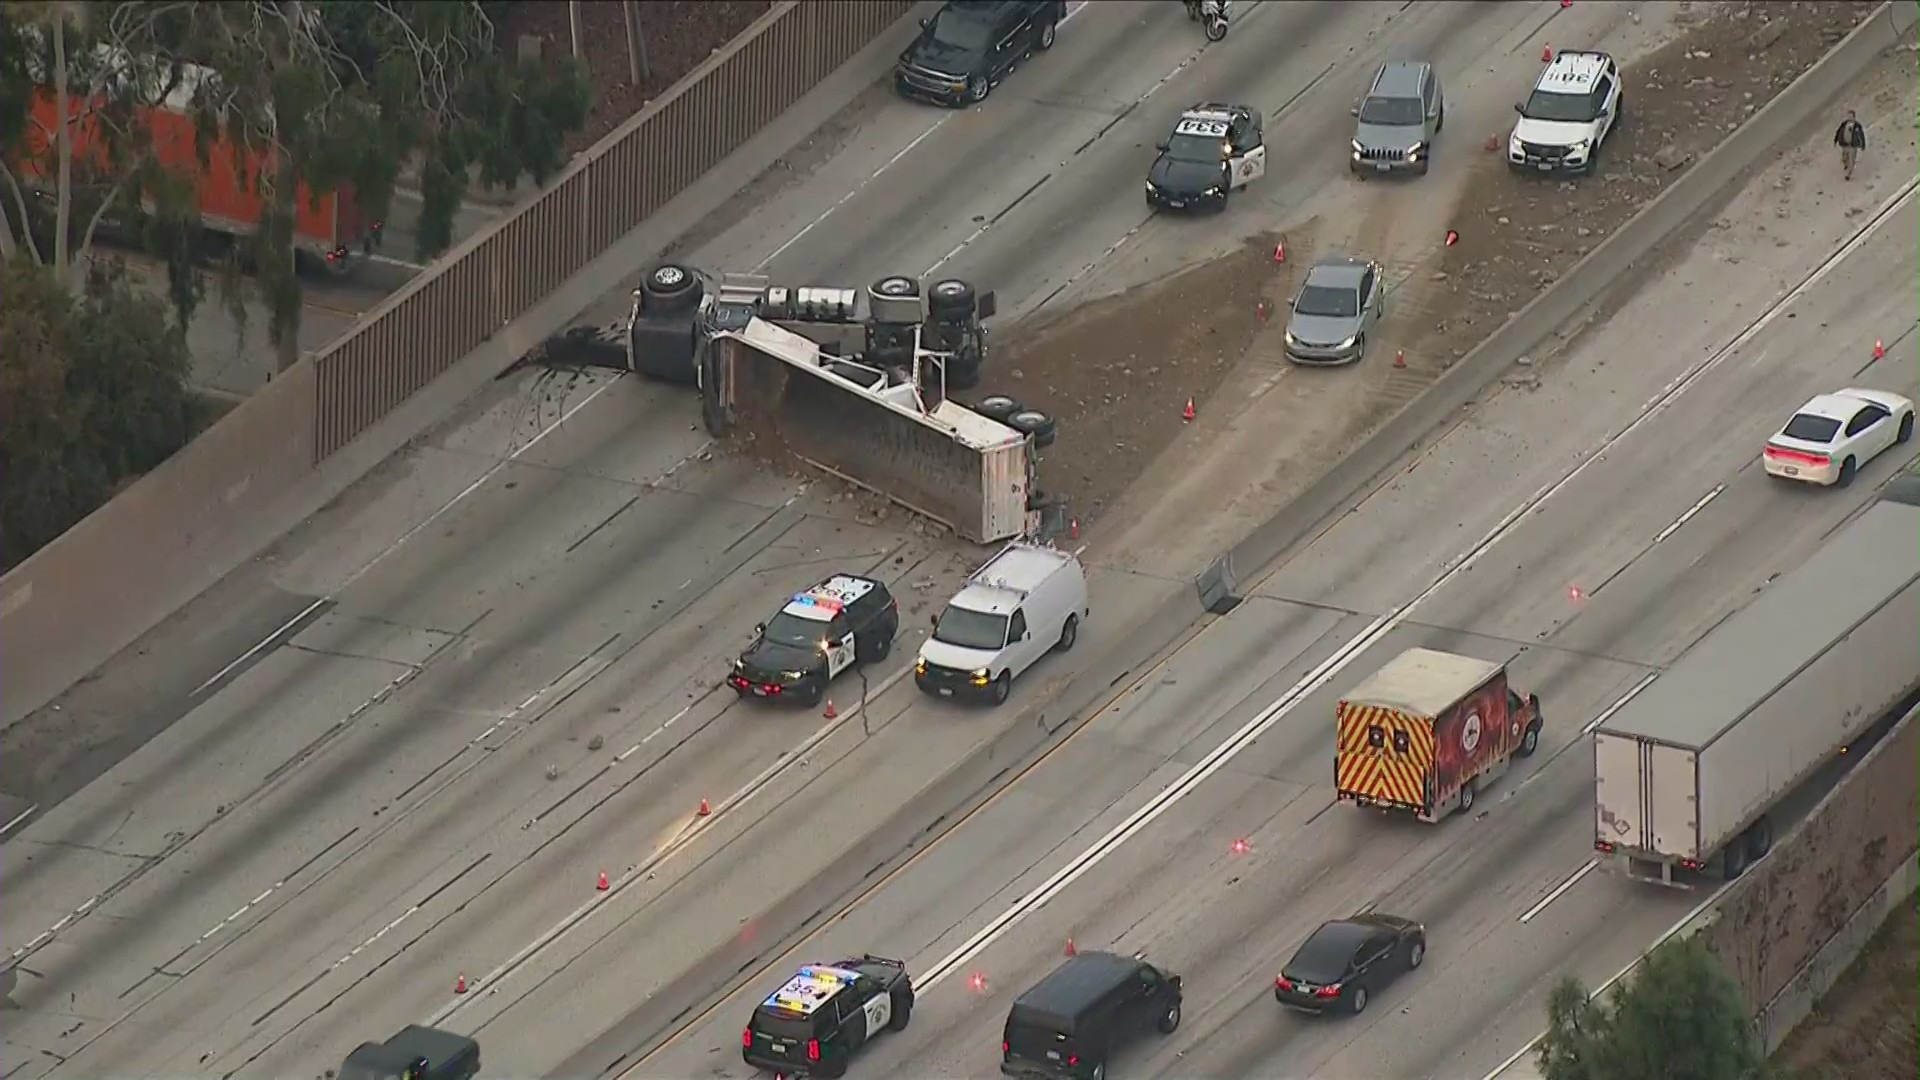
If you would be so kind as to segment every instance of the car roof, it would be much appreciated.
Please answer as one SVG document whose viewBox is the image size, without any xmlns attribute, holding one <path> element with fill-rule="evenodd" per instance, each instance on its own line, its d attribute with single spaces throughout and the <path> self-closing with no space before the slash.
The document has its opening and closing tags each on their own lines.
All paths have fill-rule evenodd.
<svg viewBox="0 0 1920 1080">
<path fill-rule="evenodd" d="M 1411 98 L 1419 95 L 1422 77 L 1429 65 L 1425 62 L 1411 61 L 1387 61 L 1379 70 L 1370 93 L 1373 96 L 1401 98 Z"/>
<path fill-rule="evenodd" d="M 1342 255 L 1324 257 L 1316 262 L 1309 271 L 1306 284 L 1319 286 L 1357 288 L 1370 265 L 1367 261 Z"/>
<path fill-rule="evenodd" d="M 783 608 L 783 612 L 800 618 L 818 621 L 829 621 L 847 606 L 867 596 L 882 586 L 873 579 L 851 574 L 837 574 L 808 589 L 794 595 Z"/>
<path fill-rule="evenodd" d="M 1015 1009 L 1069 1027 L 1080 1011 L 1132 975 L 1140 966 L 1141 960 L 1108 952 L 1089 951 L 1077 953 L 1021 994 L 1015 1001 Z"/>
<path fill-rule="evenodd" d="M 1383 927 L 1378 924 L 1363 922 L 1357 919 L 1342 919 L 1323 923 L 1299 948 L 1289 962 L 1290 967 L 1295 964 L 1314 966 L 1336 963 L 1342 965 L 1352 957 L 1354 950 L 1372 934 Z"/>
<path fill-rule="evenodd" d="M 761 1003 L 761 1009 L 795 1018 L 812 1016 L 822 1005 L 853 984 L 859 974 L 849 969 L 826 965 L 805 965 Z"/>
<path fill-rule="evenodd" d="M 1831 393 L 1816 396 L 1798 410 L 1795 415 L 1812 415 L 1844 422 L 1853 418 L 1868 402 L 1864 399 L 1841 393 Z"/>
<path fill-rule="evenodd" d="M 1412 647 L 1393 658 L 1345 695 L 1346 701 L 1386 706 L 1428 717 L 1434 717 L 1482 686 L 1499 673 L 1503 664 L 1420 647 Z"/>
<path fill-rule="evenodd" d="M 1536 89 L 1557 93 L 1577 94 L 1591 92 L 1612 63 L 1611 57 L 1604 52 L 1581 51 L 1563 51 L 1555 56 L 1542 72 L 1536 83 Z"/>
</svg>

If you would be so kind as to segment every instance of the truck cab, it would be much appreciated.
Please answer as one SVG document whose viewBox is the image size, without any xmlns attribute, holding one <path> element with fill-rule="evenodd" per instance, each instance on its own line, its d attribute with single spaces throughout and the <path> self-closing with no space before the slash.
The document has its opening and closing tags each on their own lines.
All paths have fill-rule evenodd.
<svg viewBox="0 0 1920 1080">
<path fill-rule="evenodd" d="M 349 1054 L 337 1072 L 337 1080 L 470 1080 L 478 1074 L 480 1067 L 480 1049 L 477 1041 L 454 1033 L 418 1025 L 410 1025 L 383 1042 L 362 1044 Z"/>
</svg>

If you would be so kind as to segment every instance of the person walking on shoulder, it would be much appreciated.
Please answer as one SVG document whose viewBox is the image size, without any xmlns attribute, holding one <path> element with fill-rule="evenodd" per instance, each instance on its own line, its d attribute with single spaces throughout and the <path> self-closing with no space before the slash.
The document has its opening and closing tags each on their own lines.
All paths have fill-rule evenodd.
<svg viewBox="0 0 1920 1080">
<path fill-rule="evenodd" d="M 1854 110 L 1849 110 L 1834 134 L 1834 144 L 1840 148 L 1841 162 L 1845 179 L 1850 181 L 1853 176 L 1858 157 L 1866 147 L 1866 140 L 1864 128 L 1858 121 Z"/>
</svg>

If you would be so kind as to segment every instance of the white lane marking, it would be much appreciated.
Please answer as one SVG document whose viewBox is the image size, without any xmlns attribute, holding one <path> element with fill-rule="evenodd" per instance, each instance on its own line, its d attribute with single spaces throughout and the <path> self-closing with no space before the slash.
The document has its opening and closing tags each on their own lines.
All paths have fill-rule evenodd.
<svg viewBox="0 0 1920 1080">
<path fill-rule="evenodd" d="M 652 855 L 611 881 L 607 892 L 599 892 L 492 971 L 468 983 L 470 993 L 486 986 L 490 991 L 553 944 L 584 923 L 632 884 L 649 879 L 662 864 L 691 844 L 733 810 L 743 806 L 781 774 L 808 761 L 810 753 L 862 711 L 862 703 L 856 702 L 780 757 L 734 793 L 709 806 L 709 817 L 696 817 L 680 828 L 676 836 Z M 424 1022 L 429 1027 L 441 1027 L 481 997 L 477 994 L 453 1000 Z M 913 670 L 908 665 L 870 687 L 867 701 L 876 700 Z"/>
<path fill-rule="evenodd" d="M 1866 242 L 1898 204 L 1911 197 L 1920 182 L 1916 177 L 1891 198 L 1844 245 L 1815 268 L 1811 275 L 1768 309 L 1725 346 L 1668 384 L 1636 417 L 1572 469 L 1509 513 L 1471 549 L 1451 562 L 1434 582 L 1412 599 L 1379 618 L 1128 817 L 1033 890 L 1024 895 L 954 951 L 922 970 L 927 974 L 916 984 L 931 990 L 1026 917 L 1035 912 L 1204 782 L 1298 705 L 1409 618 L 1414 610 L 1467 570 L 1511 532 L 1524 517 L 1536 511 L 1628 436 L 1667 408 L 1711 370 L 1731 356 Z"/>
<path fill-rule="evenodd" d="M 1648 673 L 1625 694 L 1582 728 L 1582 735 L 1591 734 L 1659 677 L 1659 672 L 1654 671 Z"/>
<path fill-rule="evenodd" d="M 817 217 L 780 245 L 753 267 L 752 273 L 760 273 L 776 259 L 853 200 L 871 184 L 962 111 L 956 110 L 945 114 L 868 176 L 857 183 Z M 1087 0 L 1075 0 L 1068 8 L 1058 25 L 1063 25 L 1087 6 Z M 986 230 L 984 226 L 973 237 L 962 243 L 961 247 Z M 936 269 L 947 260 L 943 259 L 932 269 Z"/>
<path fill-rule="evenodd" d="M 1723 492 L 1726 486 L 1725 482 L 1721 482 L 1703 496 L 1676 519 L 1657 534 L 1652 540 L 1652 544 L 1658 544 L 1681 528 Z"/>
<path fill-rule="evenodd" d="M 1597 858 L 1590 858 L 1587 862 L 1555 888 L 1531 908 L 1520 916 L 1518 921 L 1522 924 L 1528 924 L 1551 904 L 1567 892 L 1586 876 L 1599 866 Z"/>
<path fill-rule="evenodd" d="M 0 826 L 0 837 L 3 837 L 11 832 L 36 811 L 39 808 L 37 802 L 23 810 L 3 826 Z"/>
<path fill-rule="evenodd" d="M 1643 962 L 1650 953 L 1672 938 L 1707 911 L 1732 884 L 1724 883 L 1717 887 L 1693 909 L 1656 938 L 1646 950 L 1613 975 L 1587 993 L 1588 1001 L 1598 998 Z M 1480 1080 L 1495 1080 L 1535 1050 L 1547 1033 L 1541 1032 Z"/>
</svg>

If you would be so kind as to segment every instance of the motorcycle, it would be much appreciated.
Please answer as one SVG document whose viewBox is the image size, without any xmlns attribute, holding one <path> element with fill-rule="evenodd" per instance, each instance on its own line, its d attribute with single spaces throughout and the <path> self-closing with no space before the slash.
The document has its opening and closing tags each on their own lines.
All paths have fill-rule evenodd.
<svg viewBox="0 0 1920 1080">
<path fill-rule="evenodd" d="M 1184 0 L 1189 19 L 1202 22 L 1207 39 L 1211 42 L 1217 42 L 1223 40 L 1227 33 L 1230 11 L 1230 0 Z"/>
</svg>

